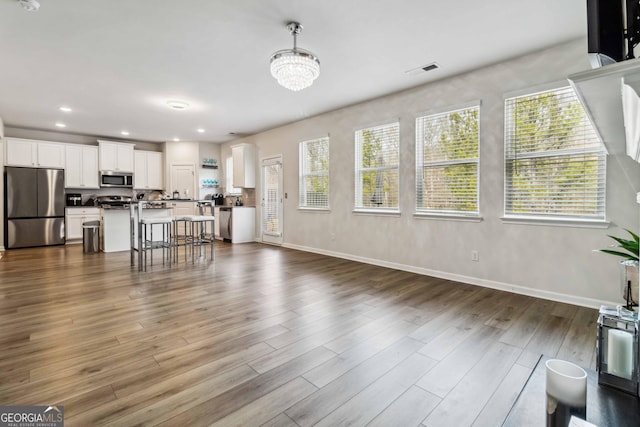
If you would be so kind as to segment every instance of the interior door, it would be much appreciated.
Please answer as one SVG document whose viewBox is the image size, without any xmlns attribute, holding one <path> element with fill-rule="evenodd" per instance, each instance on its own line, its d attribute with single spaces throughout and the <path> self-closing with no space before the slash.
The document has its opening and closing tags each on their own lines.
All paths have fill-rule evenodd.
<svg viewBox="0 0 640 427">
<path fill-rule="evenodd" d="M 262 217 L 261 225 L 262 233 L 262 241 L 266 243 L 277 244 L 279 245 L 283 243 L 283 173 L 282 156 L 272 157 L 262 160 Z"/>
<path fill-rule="evenodd" d="M 171 195 L 174 191 L 178 191 L 181 199 L 192 199 L 197 196 L 195 190 L 195 164 L 171 164 L 171 182 L 169 190 Z M 173 210 L 173 214 L 177 216 L 182 215 L 194 215 L 194 203 L 188 203 L 180 202 L 178 203 L 172 203 Z"/>
</svg>

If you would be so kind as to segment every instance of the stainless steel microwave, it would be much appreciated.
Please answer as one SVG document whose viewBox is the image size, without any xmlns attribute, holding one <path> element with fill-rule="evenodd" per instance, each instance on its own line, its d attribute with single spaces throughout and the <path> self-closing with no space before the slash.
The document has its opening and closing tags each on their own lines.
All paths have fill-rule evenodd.
<svg viewBox="0 0 640 427">
<path fill-rule="evenodd" d="M 133 188 L 134 180 L 133 173 L 128 172 L 110 171 L 100 171 L 100 187 L 112 187 L 129 188 Z"/>
</svg>

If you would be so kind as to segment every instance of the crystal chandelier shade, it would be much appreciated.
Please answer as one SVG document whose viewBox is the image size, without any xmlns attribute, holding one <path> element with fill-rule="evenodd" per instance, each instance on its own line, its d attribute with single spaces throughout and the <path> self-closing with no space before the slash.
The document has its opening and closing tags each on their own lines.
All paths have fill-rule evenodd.
<svg viewBox="0 0 640 427">
<path fill-rule="evenodd" d="M 294 38 L 294 44 L 293 49 L 289 49 L 281 50 L 273 54 L 270 61 L 271 63 L 270 67 L 272 76 L 277 79 L 278 83 L 282 86 L 293 91 L 298 91 L 311 86 L 313 82 L 320 74 L 320 66 L 318 58 L 310 52 L 303 49 L 297 49 L 297 35 L 301 32 L 302 26 L 298 23 L 292 22 L 287 25 L 287 27 Z"/>
</svg>

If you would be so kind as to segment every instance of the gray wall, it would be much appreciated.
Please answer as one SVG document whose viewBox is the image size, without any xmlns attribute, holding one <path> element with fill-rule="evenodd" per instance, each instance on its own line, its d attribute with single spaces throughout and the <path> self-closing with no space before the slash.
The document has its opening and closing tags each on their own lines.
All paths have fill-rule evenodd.
<svg viewBox="0 0 640 427">
<path fill-rule="evenodd" d="M 259 158 L 282 154 L 284 163 L 284 184 L 288 197 L 284 203 L 284 246 L 338 256 L 471 283 L 595 307 L 602 302 L 621 301 L 620 270 L 616 258 L 591 251 L 611 244 L 606 234 L 623 234 L 617 227 L 638 228 L 640 210 L 635 201 L 640 165 L 634 164 L 635 171 L 630 178 L 622 173 L 619 164 L 627 159 L 608 159 L 607 188 L 607 218 L 611 223 L 610 229 L 504 223 L 500 218 L 503 213 L 503 190 L 504 98 L 508 93 L 566 79 L 568 75 L 589 68 L 584 41 L 579 40 L 413 89 L 314 117 L 225 144 L 221 150 L 221 162 L 228 155 L 230 146 L 240 142 L 256 144 Z M 415 208 L 415 118 L 424 112 L 481 99 L 480 213 L 484 219 L 479 223 L 448 220 L 418 219 L 413 216 Z M 353 213 L 354 175 L 354 131 L 360 128 L 397 119 L 401 122 L 401 143 L 400 216 L 360 215 Z M 328 134 L 331 138 L 330 212 L 317 213 L 298 210 L 298 142 Z M 480 262 L 471 262 L 471 250 L 479 250 Z"/>
</svg>

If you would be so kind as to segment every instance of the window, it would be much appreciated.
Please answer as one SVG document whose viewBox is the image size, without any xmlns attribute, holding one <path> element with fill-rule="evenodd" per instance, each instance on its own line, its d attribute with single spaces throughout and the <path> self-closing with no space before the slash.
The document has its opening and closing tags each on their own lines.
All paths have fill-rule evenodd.
<svg viewBox="0 0 640 427">
<path fill-rule="evenodd" d="M 398 210 L 399 180 L 399 122 L 357 131 L 355 137 L 356 155 L 355 208 L 363 210 Z"/>
<path fill-rule="evenodd" d="M 478 173 L 479 151 L 479 105 L 467 108 L 416 118 L 416 212 L 429 213 L 463 215 L 478 215 Z"/>
<path fill-rule="evenodd" d="M 305 208 L 328 209 L 329 205 L 329 137 L 317 139 L 301 142 L 299 146 L 299 208 Z"/>
<path fill-rule="evenodd" d="M 605 220 L 605 190 L 606 152 L 571 87 L 564 88 L 506 99 L 505 104 L 505 215 L 544 218 Z"/>
<path fill-rule="evenodd" d="M 226 162 L 226 190 L 227 194 L 241 194 L 243 189 L 233 187 L 233 157 L 227 157 Z"/>
</svg>

